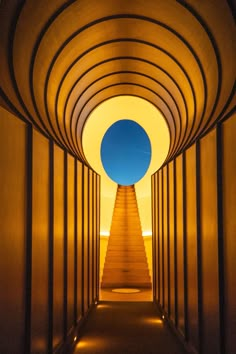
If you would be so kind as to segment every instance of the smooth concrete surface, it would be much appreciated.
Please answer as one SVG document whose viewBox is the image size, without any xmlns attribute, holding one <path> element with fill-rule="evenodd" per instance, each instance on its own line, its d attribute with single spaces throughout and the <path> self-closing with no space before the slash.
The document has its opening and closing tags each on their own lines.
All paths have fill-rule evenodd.
<svg viewBox="0 0 236 354">
<path fill-rule="evenodd" d="M 140 291 L 136 293 L 120 293 L 112 292 L 113 288 L 108 288 L 102 289 L 100 288 L 99 296 L 99 300 L 102 301 L 132 301 L 136 302 L 141 301 L 153 301 L 153 294 L 152 289 L 138 288 L 134 288 Z"/>
<path fill-rule="evenodd" d="M 76 345 L 74 353 L 83 354 L 136 354 L 182 354 L 186 353 L 182 345 L 162 319 L 160 314 L 155 304 L 151 302 L 113 302 L 101 301 L 91 312 L 84 327 Z"/>
</svg>

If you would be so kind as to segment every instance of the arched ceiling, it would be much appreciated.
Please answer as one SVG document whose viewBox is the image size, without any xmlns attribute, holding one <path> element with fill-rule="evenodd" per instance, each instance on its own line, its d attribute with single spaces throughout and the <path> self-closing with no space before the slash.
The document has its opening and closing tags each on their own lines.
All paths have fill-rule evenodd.
<svg viewBox="0 0 236 354">
<path fill-rule="evenodd" d="M 121 95 L 133 95 L 146 100 L 155 105 L 164 116 L 169 127 L 171 142 L 167 160 L 172 158 L 229 113 L 235 107 L 235 37 L 235 25 L 233 15 L 233 2 L 224 0 L 189 1 L 179 0 L 108 0 L 81 0 L 73 1 L 51 0 L 11 1 L 1 0 L 0 8 L 0 103 L 23 119 L 31 122 L 43 132 L 50 136 L 80 159 L 86 161 L 82 146 L 82 134 L 84 125 L 91 112 L 100 104 L 110 98 Z"/>
</svg>

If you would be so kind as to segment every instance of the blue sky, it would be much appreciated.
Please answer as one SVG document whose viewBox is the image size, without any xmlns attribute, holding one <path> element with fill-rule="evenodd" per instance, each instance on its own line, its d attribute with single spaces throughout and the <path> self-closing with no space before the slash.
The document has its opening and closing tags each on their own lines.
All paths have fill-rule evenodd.
<svg viewBox="0 0 236 354">
<path fill-rule="evenodd" d="M 144 176 L 149 166 L 151 158 L 151 145 L 148 136 L 143 128 L 137 123 L 128 119 L 123 119 L 116 122 L 106 131 L 101 144 L 101 158 L 104 169 L 110 178 L 117 183 L 123 185 L 130 185 L 134 184 Z"/>
</svg>

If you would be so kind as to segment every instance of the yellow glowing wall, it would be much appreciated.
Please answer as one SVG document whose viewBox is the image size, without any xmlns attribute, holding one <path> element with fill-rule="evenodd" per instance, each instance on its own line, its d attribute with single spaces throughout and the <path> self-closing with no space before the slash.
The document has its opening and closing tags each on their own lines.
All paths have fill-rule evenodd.
<svg viewBox="0 0 236 354">
<path fill-rule="evenodd" d="M 1 281 L 0 302 L 0 329 L 1 333 L 0 352 L 5 353 L 11 353 L 24 352 L 24 345 L 23 341 L 24 335 L 25 301 L 25 293 L 26 281 L 25 277 L 26 241 L 26 232 L 27 224 L 26 220 L 27 206 L 27 160 L 26 156 L 27 152 L 27 130 L 25 124 L 19 120 L 15 120 L 9 113 L 0 107 L 0 161 L 1 165 L 0 180 L 1 189 L 0 196 L 0 223 L 1 227 L 0 248 L 0 277 Z"/>
<path fill-rule="evenodd" d="M 167 317 L 183 338 L 188 335 L 188 342 L 196 352 L 211 353 L 221 352 L 222 340 L 225 344 L 225 352 L 230 353 L 236 352 L 236 344 L 234 335 L 236 328 L 234 319 L 236 312 L 236 284 L 233 269 L 235 269 L 235 226 L 236 195 L 235 184 L 236 160 L 233 149 L 236 131 L 236 115 L 232 114 L 228 119 L 218 125 L 184 152 L 153 175 L 152 180 L 154 233 L 153 237 L 154 257 L 154 282 L 155 286 L 154 297 Z"/>
<path fill-rule="evenodd" d="M 0 291 L 0 318 L 8 321 L 0 321 L 1 332 L 0 353 L 25 353 L 32 352 L 40 354 L 56 351 L 56 347 L 61 352 L 65 345 L 71 344 L 79 322 L 88 308 L 98 297 L 98 277 L 99 195 L 99 183 L 91 183 L 99 180 L 95 172 L 84 166 L 71 155 L 39 132 L 0 107 L 0 183 L 1 187 L 0 198 L 0 225 L 1 231 L 0 246 L 0 273 L 1 285 L 4 291 Z M 14 340 L 8 340 L 13 336 Z"/>
</svg>

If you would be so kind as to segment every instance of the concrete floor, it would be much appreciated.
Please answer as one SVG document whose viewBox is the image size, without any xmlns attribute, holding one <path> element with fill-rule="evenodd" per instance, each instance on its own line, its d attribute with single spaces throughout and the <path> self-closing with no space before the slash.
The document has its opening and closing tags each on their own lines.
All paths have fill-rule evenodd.
<svg viewBox="0 0 236 354">
<path fill-rule="evenodd" d="M 177 338 L 170 330 L 166 323 L 162 320 L 155 304 L 149 301 L 142 302 L 108 301 L 100 301 L 96 307 L 91 312 L 82 330 L 81 336 L 76 345 L 74 353 L 77 354 L 182 354 L 187 353 Z"/>
<path fill-rule="evenodd" d="M 153 300 L 153 296 L 152 291 L 151 289 L 140 289 L 139 288 L 140 292 L 134 293 L 116 293 L 112 292 L 112 289 L 100 289 L 99 299 L 102 301 L 135 301 L 133 302 L 140 301 L 151 301 Z"/>
</svg>

